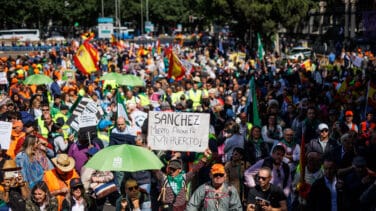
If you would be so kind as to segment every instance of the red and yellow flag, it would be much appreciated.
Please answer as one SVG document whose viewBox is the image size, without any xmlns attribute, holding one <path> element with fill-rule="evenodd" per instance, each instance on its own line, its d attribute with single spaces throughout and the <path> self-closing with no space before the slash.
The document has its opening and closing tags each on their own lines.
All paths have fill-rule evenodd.
<svg viewBox="0 0 376 211">
<path fill-rule="evenodd" d="M 98 66 L 99 56 L 98 51 L 88 42 L 92 39 L 86 39 L 83 43 L 78 49 L 73 59 L 76 66 L 83 74 L 90 74 L 97 71 L 99 69 Z"/>
<path fill-rule="evenodd" d="M 177 56 L 172 50 L 171 53 L 167 56 L 169 56 L 169 63 L 168 78 L 172 78 L 176 81 L 178 81 L 182 79 L 184 77 L 185 73 L 185 69 L 180 60 Z"/>
</svg>

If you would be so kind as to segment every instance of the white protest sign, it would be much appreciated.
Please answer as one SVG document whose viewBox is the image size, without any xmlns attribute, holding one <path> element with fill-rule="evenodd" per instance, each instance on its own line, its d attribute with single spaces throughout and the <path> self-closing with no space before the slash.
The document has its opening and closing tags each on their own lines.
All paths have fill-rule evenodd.
<svg viewBox="0 0 376 211">
<path fill-rule="evenodd" d="M 208 146 L 209 125 L 210 115 L 205 113 L 168 112 L 149 111 L 148 130 L 148 145 L 154 150 L 162 150 L 185 151 L 203 152 Z"/>
<path fill-rule="evenodd" d="M 0 84 L 8 84 L 8 82 L 7 77 L 5 72 L 0 72 Z"/>
<path fill-rule="evenodd" d="M 0 121 L 0 139 L 1 149 L 9 149 L 9 147 L 11 139 L 12 123 L 8 122 Z"/>
</svg>

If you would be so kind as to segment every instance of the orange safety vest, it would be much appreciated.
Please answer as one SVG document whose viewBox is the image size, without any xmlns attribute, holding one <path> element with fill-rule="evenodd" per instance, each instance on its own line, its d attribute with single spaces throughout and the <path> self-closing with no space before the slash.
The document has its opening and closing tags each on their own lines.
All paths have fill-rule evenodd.
<svg viewBox="0 0 376 211">
<path fill-rule="evenodd" d="M 66 188 L 70 189 L 69 184 L 70 184 L 70 180 L 74 178 L 80 178 L 80 177 L 75 170 L 75 169 L 72 170 L 72 174 L 70 178 L 66 180 L 62 181 L 57 175 L 58 174 L 55 169 L 51 169 L 53 170 L 49 170 L 44 173 L 43 180 L 47 185 L 50 192 L 56 191 L 62 189 L 62 188 Z M 61 210 L 63 201 L 65 198 L 65 196 L 61 195 L 56 195 L 56 197 L 58 201 L 58 210 Z"/>
</svg>

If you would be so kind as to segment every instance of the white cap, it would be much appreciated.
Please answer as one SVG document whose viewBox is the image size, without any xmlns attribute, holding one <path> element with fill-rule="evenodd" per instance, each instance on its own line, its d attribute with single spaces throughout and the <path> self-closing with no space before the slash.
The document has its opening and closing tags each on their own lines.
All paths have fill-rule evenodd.
<svg viewBox="0 0 376 211">
<path fill-rule="evenodd" d="M 319 129 L 320 131 L 324 129 L 329 129 L 328 125 L 324 123 L 320 123 L 318 127 L 318 131 Z"/>
</svg>

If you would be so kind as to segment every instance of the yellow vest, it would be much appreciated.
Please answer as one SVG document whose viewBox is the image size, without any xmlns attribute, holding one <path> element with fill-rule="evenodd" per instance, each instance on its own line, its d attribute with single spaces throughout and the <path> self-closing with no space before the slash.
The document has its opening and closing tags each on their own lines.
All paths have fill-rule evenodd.
<svg viewBox="0 0 376 211">
<path fill-rule="evenodd" d="M 184 91 L 178 91 L 180 92 L 173 93 L 172 96 L 172 104 L 176 104 L 176 102 L 180 101 L 181 96 L 184 95 L 186 98 Z"/>
<path fill-rule="evenodd" d="M 188 94 L 190 95 L 188 96 L 190 100 L 191 99 L 193 102 L 193 108 L 198 108 L 196 107 L 200 106 L 202 94 L 202 91 L 200 90 L 196 90 L 196 91 L 195 93 L 193 89 L 191 89 Z"/>
<path fill-rule="evenodd" d="M 138 98 L 139 96 L 141 106 L 144 107 L 150 104 L 150 101 L 148 97 L 144 94 L 138 94 Z"/>
<path fill-rule="evenodd" d="M 108 142 L 109 144 L 109 135 L 108 134 L 106 135 L 100 131 L 97 131 L 97 137 L 101 140 L 105 142 Z"/>
<path fill-rule="evenodd" d="M 37 122 L 38 120 L 38 125 L 39 131 L 42 136 L 47 139 L 48 137 L 49 130 L 45 127 L 44 122 L 41 117 L 38 117 Z"/>
<path fill-rule="evenodd" d="M 58 113 L 57 113 L 53 119 L 53 120 L 56 124 L 57 119 L 59 118 L 63 118 L 65 124 L 62 127 L 63 132 L 64 136 L 64 139 L 67 139 L 69 135 L 69 127 L 70 129 L 69 125 L 66 124 L 67 120 L 68 120 L 68 116 L 63 114 L 60 112 Z"/>
</svg>

